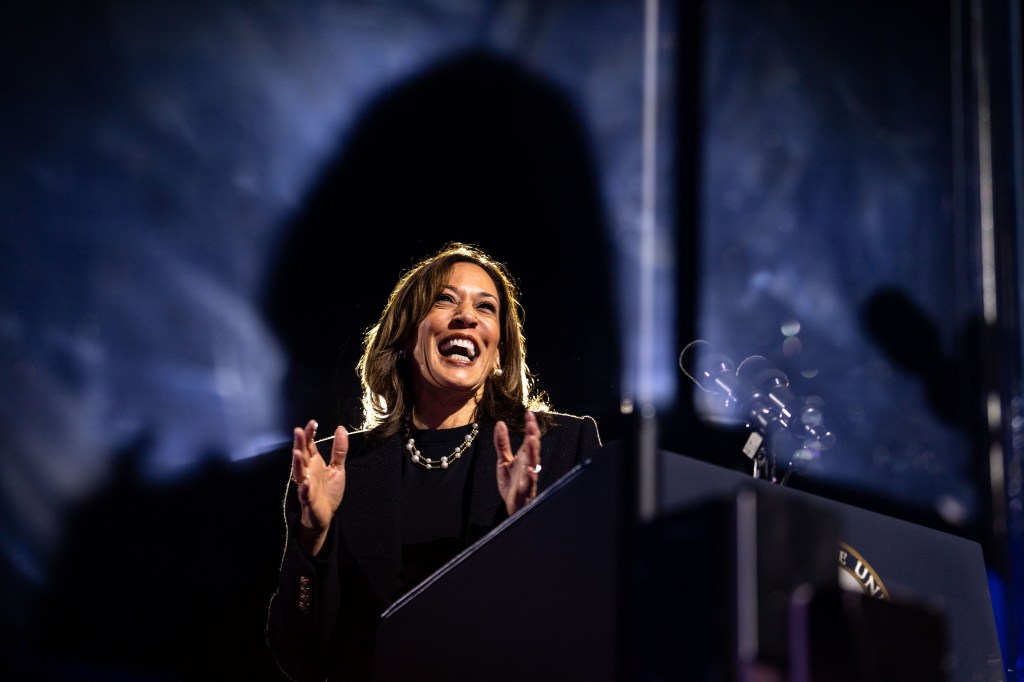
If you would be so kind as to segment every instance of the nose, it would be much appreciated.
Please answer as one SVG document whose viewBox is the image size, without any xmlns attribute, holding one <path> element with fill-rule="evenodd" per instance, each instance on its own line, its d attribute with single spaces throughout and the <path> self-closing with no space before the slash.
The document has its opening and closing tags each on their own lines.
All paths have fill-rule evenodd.
<svg viewBox="0 0 1024 682">
<path fill-rule="evenodd" d="M 451 324 L 458 327 L 466 327 L 475 326 L 478 321 L 476 311 L 471 301 L 463 299 L 455 309 Z"/>
</svg>

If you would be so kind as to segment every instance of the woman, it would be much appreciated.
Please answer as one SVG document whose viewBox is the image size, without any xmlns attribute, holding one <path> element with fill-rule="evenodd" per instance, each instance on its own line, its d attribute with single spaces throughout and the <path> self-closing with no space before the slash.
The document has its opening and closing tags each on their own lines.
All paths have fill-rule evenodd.
<svg viewBox="0 0 1024 682">
<path fill-rule="evenodd" d="M 476 248 L 453 243 L 409 270 L 395 286 L 378 322 L 367 334 L 358 368 L 363 388 L 364 429 L 350 434 L 339 425 L 330 440 L 330 456 L 322 457 L 315 439 L 316 421 L 295 429 L 291 478 L 284 505 L 288 534 L 277 589 L 269 607 L 268 642 L 282 670 L 293 679 L 369 679 L 378 617 L 385 608 L 459 552 L 534 499 L 535 495 L 583 460 L 600 442 L 594 419 L 547 412 L 543 396 L 534 393 L 526 361 L 516 288 L 504 267 Z"/>
</svg>

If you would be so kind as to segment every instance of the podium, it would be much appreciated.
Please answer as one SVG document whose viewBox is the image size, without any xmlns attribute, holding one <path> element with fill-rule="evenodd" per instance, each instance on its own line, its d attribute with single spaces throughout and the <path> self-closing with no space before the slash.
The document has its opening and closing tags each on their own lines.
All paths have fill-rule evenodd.
<svg viewBox="0 0 1024 682">
<path fill-rule="evenodd" d="M 659 513 L 652 523 L 632 525 L 623 511 L 622 478 L 629 460 L 624 443 L 605 445 L 520 512 L 461 553 L 394 604 L 381 616 L 373 674 L 379 682 L 406 680 L 778 680 L 915 679 L 995 682 L 1005 678 L 980 546 L 975 542 L 807 493 L 782 487 L 672 452 L 658 452 Z"/>
</svg>

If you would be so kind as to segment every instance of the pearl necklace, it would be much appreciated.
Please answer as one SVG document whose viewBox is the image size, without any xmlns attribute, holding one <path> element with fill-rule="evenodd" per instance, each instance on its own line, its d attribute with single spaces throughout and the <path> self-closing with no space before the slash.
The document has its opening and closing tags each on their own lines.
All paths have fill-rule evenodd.
<svg viewBox="0 0 1024 682">
<path fill-rule="evenodd" d="M 410 452 L 412 462 L 426 469 L 446 469 L 461 457 L 464 452 L 471 446 L 479 431 L 478 423 L 473 422 L 471 432 L 464 437 L 464 442 L 460 443 L 450 455 L 437 459 L 425 458 L 416 447 L 415 439 L 411 435 L 411 417 L 406 421 L 405 436 L 407 440 L 405 448 Z"/>
</svg>

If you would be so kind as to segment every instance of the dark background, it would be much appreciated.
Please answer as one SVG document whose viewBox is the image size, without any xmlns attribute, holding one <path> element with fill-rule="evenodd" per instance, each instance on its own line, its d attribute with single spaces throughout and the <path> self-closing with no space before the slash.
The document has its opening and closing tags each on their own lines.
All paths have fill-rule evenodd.
<svg viewBox="0 0 1024 682">
<path fill-rule="evenodd" d="M 1010 3 L 983 2 L 997 183 L 996 226 L 1000 304 L 995 322 L 984 322 L 980 233 L 977 75 L 972 70 L 971 7 L 911 1 L 836 8 L 801 0 L 662 3 L 658 39 L 656 259 L 641 254 L 644 6 L 618 2 L 225 2 L 45 2 L 3 10 L 0 124 L 0 542 L 1 656 L 13 679 L 281 679 L 263 643 L 262 629 L 284 538 L 280 504 L 288 473 L 290 428 L 309 419 L 355 426 L 361 421 L 354 369 L 363 338 L 401 272 L 448 241 L 475 243 L 508 265 L 522 289 L 529 364 L 557 410 L 595 416 L 605 442 L 630 436 L 619 402 L 653 385 L 663 448 L 745 471 L 745 426 L 680 374 L 675 360 L 687 341 L 703 337 L 735 360 L 761 354 L 786 373 L 796 394 L 819 396 L 838 445 L 802 467 L 792 484 L 978 540 L 992 569 L 993 602 L 1009 662 L 1015 657 L 1020 599 L 1019 359 L 1016 206 L 1019 189 L 1010 154 L 1020 126 L 1012 117 Z M 636 278 L 644 267 L 657 274 L 653 298 L 640 299 Z M 986 396 L 993 391 L 1004 410 L 994 432 L 986 424 Z M 640 308 L 656 310 L 653 334 L 638 341 Z M 991 444 L 1000 444 L 1004 477 L 993 484 Z"/>
</svg>

